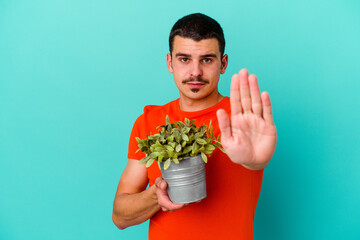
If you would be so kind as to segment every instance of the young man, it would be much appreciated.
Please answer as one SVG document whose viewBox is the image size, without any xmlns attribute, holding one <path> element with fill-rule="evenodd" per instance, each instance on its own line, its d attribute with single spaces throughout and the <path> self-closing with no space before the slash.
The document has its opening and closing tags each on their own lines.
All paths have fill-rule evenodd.
<svg viewBox="0 0 360 240">
<path fill-rule="evenodd" d="M 211 18 L 202 14 L 191 14 L 177 21 L 171 31 L 169 40 L 170 52 L 167 56 L 167 65 L 179 90 L 180 98 L 162 106 L 146 106 L 143 113 L 135 122 L 130 139 L 127 165 L 120 179 L 114 203 L 113 220 L 117 227 L 121 229 L 144 222 L 150 218 L 149 239 L 253 239 L 253 222 L 257 201 L 260 193 L 263 173 L 275 150 L 277 134 L 273 119 L 269 95 L 265 92 L 260 94 L 256 76 L 249 74 L 245 68 L 232 77 L 230 98 L 222 96 L 218 91 L 219 77 L 225 72 L 228 62 L 228 55 L 224 54 L 225 42 L 223 32 L 219 24 Z M 170 201 L 166 191 L 167 184 L 161 177 L 161 173 L 156 163 L 147 168 L 137 162 L 144 156 L 141 152 L 135 153 L 138 147 L 135 137 L 145 138 L 147 134 L 157 132 L 156 127 L 164 124 L 166 114 L 169 115 L 170 121 L 184 121 L 185 117 L 196 120 L 196 125 L 208 124 L 212 120 L 215 136 L 221 133 L 221 143 L 227 154 L 216 149 L 206 165 L 207 197 L 200 202 L 187 205 L 183 204 L 175 204 Z"/>
</svg>

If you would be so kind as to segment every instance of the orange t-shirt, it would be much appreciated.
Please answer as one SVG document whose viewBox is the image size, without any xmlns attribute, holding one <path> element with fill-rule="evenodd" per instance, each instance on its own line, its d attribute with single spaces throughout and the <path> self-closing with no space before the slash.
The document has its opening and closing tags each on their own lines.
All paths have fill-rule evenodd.
<svg viewBox="0 0 360 240">
<path fill-rule="evenodd" d="M 227 155 L 216 149 L 208 160 L 206 168 L 207 197 L 200 202 L 188 205 L 184 208 L 171 213 L 160 210 L 150 219 L 149 234 L 149 239 L 152 240 L 200 239 L 212 240 L 226 239 L 228 240 L 253 239 L 253 224 L 255 211 L 261 188 L 263 174 L 263 170 L 255 171 L 249 170 L 240 165 L 231 162 Z M 222 101 L 210 108 L 194 112 L 185 112 L 180 109 L 179 104 L 179 99 L 162 106 L 149 105 L 144 108 L 144 113 L 136 120 L 130 137 L 128 158 L 139 160 L 145 156 L 142 152 L 135 153 L 138 148 L 138 144 L 134 137 L 145 139 L 147 134 L 158 134 L 157 126 L 164 125 L 166 115 L 169 116 L 170 122 L 177 121 L 184 121 L 185 117 L 191 120 L 196 118 L 195 125 L 199 127 L 204 124 L 209 125 L 210 119 L 214 128 L 214 136 L 218 136 L 220 132 L 216 115 L 216 111 L 222 108 L 230 115 L 230 102 L 227 96 Z M 149 182 L 150 186 L 154 184 L 155 179 L 161 175 L 158 165 L 155 161 L 147 170 Z"/>
</svg>

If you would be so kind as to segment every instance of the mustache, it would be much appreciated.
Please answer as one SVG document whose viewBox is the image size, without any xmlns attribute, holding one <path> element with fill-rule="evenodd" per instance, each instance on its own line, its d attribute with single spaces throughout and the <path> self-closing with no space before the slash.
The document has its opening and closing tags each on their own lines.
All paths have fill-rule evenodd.
<svg viewBox="0 0 360 240">
<path fill-rule="evenodd" d="M 209 83 L 209 81 L 204 79 L 200 77 L 196 78 L 190 77 L 190 78 L 183 80 L 182 83 L 185 84 L 191 82 L 196 82 L 205 83 Z"/>
</svg>

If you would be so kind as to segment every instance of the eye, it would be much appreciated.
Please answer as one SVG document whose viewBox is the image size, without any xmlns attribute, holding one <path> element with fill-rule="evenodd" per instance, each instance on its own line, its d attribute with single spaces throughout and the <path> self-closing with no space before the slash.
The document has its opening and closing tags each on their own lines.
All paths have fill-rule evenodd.
<svg viewBox="0 0 360 240">
<path fill-rule="evenodd" d="M 202 61 L 205 63 L 211 63 L 212 61 L 212 59 L 208 58 L 204 58 Z"/>
<path fill-rule="evenodd" d="M 188 62 L 190 60 L 188 58 L 184 57 L 179 59 L 181 60 L 180 61 L 184 63 Z"/>
</svg>

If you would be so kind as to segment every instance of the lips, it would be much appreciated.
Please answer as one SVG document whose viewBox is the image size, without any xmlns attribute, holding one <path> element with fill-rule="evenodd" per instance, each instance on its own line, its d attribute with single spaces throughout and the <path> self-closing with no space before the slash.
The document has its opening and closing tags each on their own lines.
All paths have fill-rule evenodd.
<svg viewBox="0 0 360 240">
<path fill-rule="evenodd" d="M 189 86 L 191 88 L 196 88 L 196 89 L 200 88 L 205 85 L 205 83 L 195 82 L 189 82 L 185 84 L 187 84 L 187 86 Z"/>
</svg>

